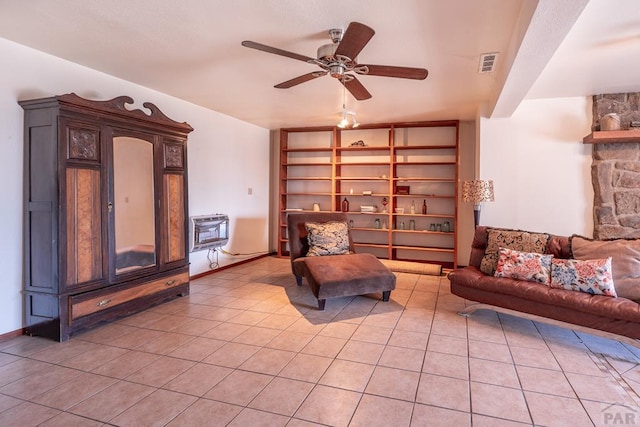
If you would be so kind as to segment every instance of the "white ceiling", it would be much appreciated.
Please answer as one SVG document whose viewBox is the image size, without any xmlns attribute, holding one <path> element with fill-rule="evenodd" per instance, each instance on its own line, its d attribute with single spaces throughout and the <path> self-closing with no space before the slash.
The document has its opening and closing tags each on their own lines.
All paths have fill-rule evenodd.
<svg viewBox="0 0 640 427">
<path fill-rule="evenodd" d="M 364 123 L 449 119 L 473 120 L 481 107 L 494 116 L 509 116 L 523 99 L 582 96 L 603 93 L 640 91 L 640 8 L 637 0 L 224 0 L 55 0 L 0 0 L 0 36 L 88 67 L 180 98 L 216 111 L 267 128 L 336 124 L 342 101 L 342 86 L 328 75 L 288 89 L 275 89 L 273 85 L 316 70 L 317 66 L 240 46 L 243 40 L 250 40 L 314 58 L 318 46 L 330 42 L 327 31 L 332 28 L 345 28 L 351 20 L 365 23 L 377 32 L 358 57 L 360 63 L 428 68 L 429 76 L 423 81 L 371 76 L 358 76 L 373 97 L 361 102 L 348 95 L 347 106 Z M 487 74 L 478 73 L 480 53 L 500 52 L 495 72 Z"/>
</svg>

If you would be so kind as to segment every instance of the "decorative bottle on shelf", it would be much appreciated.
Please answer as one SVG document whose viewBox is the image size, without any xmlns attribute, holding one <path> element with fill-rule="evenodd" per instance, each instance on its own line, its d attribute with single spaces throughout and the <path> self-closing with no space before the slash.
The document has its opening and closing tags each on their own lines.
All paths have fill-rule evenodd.
<svg viewBox="0 0 640 427">
<path fill-rule="evenodd" d="M 442 228 L 442 231 L 445 232 L 450 232 L 450 225 L 449 221 L 444 221 Z"/>
<path fill-rule="evenodd" d="M 427 214 L 427 209 L 426 200 L 427 199 L 423 200 L 422 210 L 422 214 Z"/>
<path fill-rule="evenodd" d="M 410 213 L 415 215 L 416 211 L 415 201 L 412 201 L 410 208 Z"/>
<path fill-rule="evenodd" d="M 342 203 L 342 212 L 348 212 L 349 210 L 349 202 L 346 197 L 345 197 Z"/>
</svg>

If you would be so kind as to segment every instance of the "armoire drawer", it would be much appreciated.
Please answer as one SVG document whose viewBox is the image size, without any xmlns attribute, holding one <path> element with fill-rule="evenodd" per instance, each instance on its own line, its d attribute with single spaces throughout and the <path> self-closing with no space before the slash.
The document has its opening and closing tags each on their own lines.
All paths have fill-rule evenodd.
<svg viewBox="0 0 640 427">
<path fill-rule="evenodd" d="M 188 282 L 189 278 L 188 272 L 181 273 L 169 276 L 138 285 L 93 297 L 85 295 L 71 297 L 70 307 L 71 317 L 71 321 L 84 316 L 105 310 L 113 307 L 136 299 L 142 297 L 155 294 Z"/>
</svg>

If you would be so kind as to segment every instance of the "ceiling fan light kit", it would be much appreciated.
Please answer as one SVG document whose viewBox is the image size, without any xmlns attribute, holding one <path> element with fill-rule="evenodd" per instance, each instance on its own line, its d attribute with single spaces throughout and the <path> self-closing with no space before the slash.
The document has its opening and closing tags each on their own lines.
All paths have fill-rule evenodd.
<svg viewBox="0 0 640 427">
<path fill-rule="evenodd" d="M 356 22 L 351 22 L 344 33 L 341 29 L 329 29 L 329 36 L 333 43 L 318 47 L 316 59 L 252 41 L 242 41 L 243 46 L 317 65 L 323 70 L 305 74 L 275 85 L 274 88 L 286 89 L 328 74 L 332 77 L 338 79 L 351 94 L 358 100 L 366 100 L 372 96 L 357 78 L 355 74 L 420 80 L 424 80 L 428 75 L 428 71 L 423 68 L 404 67 L 380 65 L 358 64 L 356 58 L 375 33 L 373 29 L 363 24 Z"/>
<path fill-rule="evenodd" d="M 337 125 L 338 128 L 345 129 L 352 128 L 356 128 L 361 124 L 357 121 L 355 112 L 349 111 L 343 109 L 340 122 Z"/>
</svg>

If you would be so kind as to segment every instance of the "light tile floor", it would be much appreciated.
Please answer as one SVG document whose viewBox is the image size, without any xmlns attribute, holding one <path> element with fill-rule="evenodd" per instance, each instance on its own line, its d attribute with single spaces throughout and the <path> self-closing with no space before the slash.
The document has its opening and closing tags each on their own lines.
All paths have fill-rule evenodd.
<svg viewBox="0 0 640 427">
<path fill-rule="evenodd" d="M 400 273 L 390 303 L 379 302 L 379 295 L 329 299 L 325 311 L 319 311 L 307 285 L 297 287 L 286 259 L 267 257 L 192 281 L 191 295 L 76 336 L 63 344 L 40 338 L 22 337 L 0 342 L 0 426 L 95 426 L 104 425 L 139 426 L 310 426 L 314 425 L 349 426 L 581 426 L 640 425 L 640 350 L 613 341 L 487 311 L 478 311 L 467 319 L 456 314 L 468 303 L 450 293 L 447 278 Z"/>
</svg>

